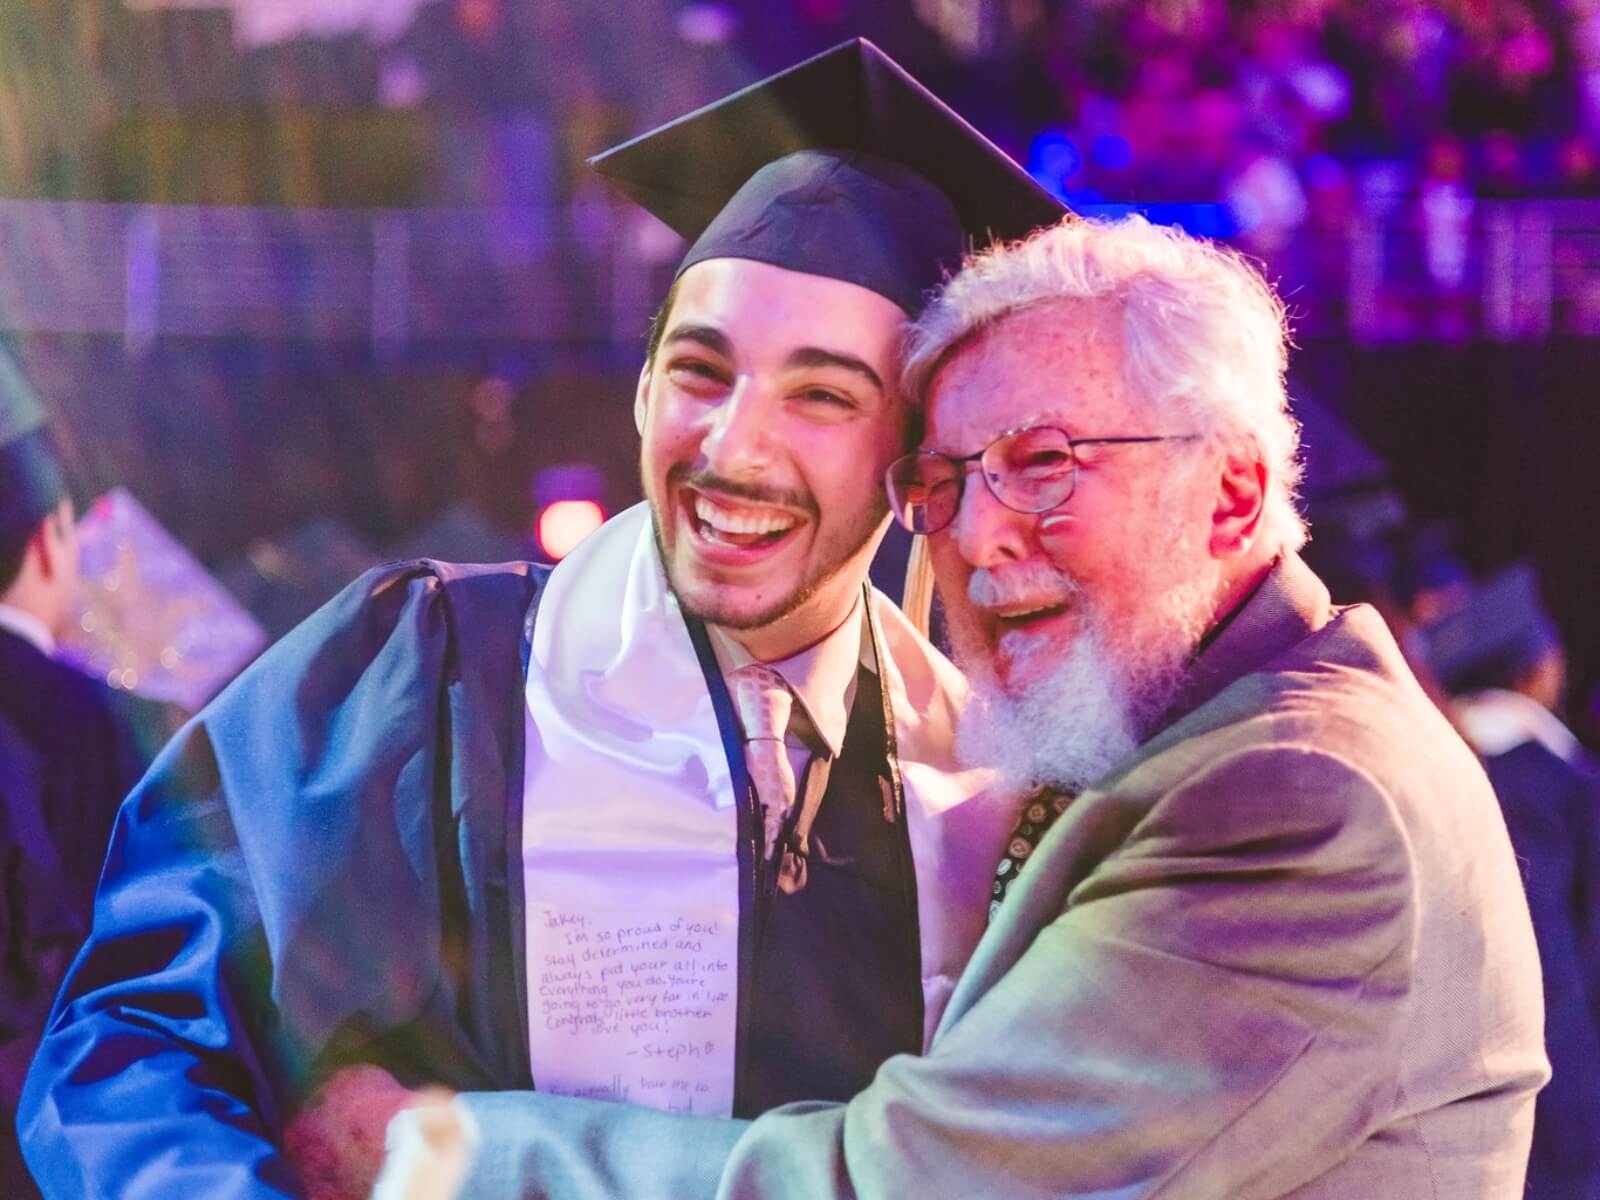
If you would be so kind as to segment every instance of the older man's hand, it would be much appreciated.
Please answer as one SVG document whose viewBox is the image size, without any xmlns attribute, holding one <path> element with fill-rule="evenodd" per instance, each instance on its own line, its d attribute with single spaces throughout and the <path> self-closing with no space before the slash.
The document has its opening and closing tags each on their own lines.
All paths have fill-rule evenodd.
<svg viewBox="0 0 1600 1200">
<path fill-rule="evenodd" d="M 393 1116 L 404 1109 L 441 1100 L 441 1093 L 410 1091 L 382 1069 L 368 1064 L 341 1068 L 313 1094 L 284 1130 L 284 1150 L 304 1180 L 309 1200 L 366 1200 L 384 1162 L 386 1129 Z"/>
</svg>

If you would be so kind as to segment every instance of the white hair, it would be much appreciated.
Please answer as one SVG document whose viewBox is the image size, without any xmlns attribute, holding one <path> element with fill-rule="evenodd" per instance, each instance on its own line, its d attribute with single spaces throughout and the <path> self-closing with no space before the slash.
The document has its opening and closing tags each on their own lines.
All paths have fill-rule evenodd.
<svg viewBox="0 0 1600 1200">
<path fill-rule="evenodd" d="M 969 258 L 961 271 L 947 282 L 910 330 L 904 375 L 908 394 L 922 399 L 941 366 L 954 351 L 1013 313 L 1057 300 L 1102 300 L 1121 305 L 1123 314 L 1124 383 L 1130 394 L 1160 408 L 1176 432 L 1196 432 L 1223 446 L 1241 448 L 1260 456 L 1269 478 L 1260 528 L 1262 543 L 1277 550 L 1296 550 L 1306 541 L 1306 527 L 1294 504 L 1300 476 L 1298 425 L 1290 413 L 1284 381 L 1288 336 L 1283 305 L 1261 275 L 1236 252 L 1135 215 L 1107 221 L 1070 217 L 1019 242 L 992 248 Z"/>
</svg>

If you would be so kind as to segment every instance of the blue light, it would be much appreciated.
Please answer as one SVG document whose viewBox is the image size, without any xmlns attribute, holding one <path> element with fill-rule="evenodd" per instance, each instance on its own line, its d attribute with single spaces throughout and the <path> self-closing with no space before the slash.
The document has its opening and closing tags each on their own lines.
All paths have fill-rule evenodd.
<svg viewBox="0 0 1600 1200">
<path fill-rule="evenodd" d="M 1081 155 L 1074 143 L 1059 129 L 1046 129 L 1038 134 L 1030 145 L 1029 158 L 1029 172 L 1042 181 L 1062 182 L 1078 172 L 1082 165 Z"/>
<path fill-rule="evenodd" d="M 1097 164 L 1109 170 L 1124 170 L 1131 166 L 1134 160 L 1134 152 L 1130 143 L 1120 135 L 1109 134 L 1096 138 L 1091 148 L 1091 156 Z"/>
<path fill-rule="evenodd" d="M 1161 203 L 1144 205 L 1123 203 L 1092 203 L 1078 202 L 1073 205 L 1075 211 L 1084 217 L 1113 219 L 1137 212 L 1154 224 L 1178 227 L 1193 235 L 1214 239 L 1224 239 L 1238 234 L 1241 228 L 1227 205 L 1216 203 Z"/>
</svg>

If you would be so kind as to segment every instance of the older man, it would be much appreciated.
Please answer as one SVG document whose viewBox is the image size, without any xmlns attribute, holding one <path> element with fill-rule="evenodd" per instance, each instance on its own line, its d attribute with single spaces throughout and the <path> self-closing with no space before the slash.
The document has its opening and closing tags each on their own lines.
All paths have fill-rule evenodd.
<svg viewBox="0 0 1600 1200">
<path fill-rule="evenodd" d="M 927 536 L 958 651 L 983 698 L 961 725 L 965 755 L 1005 766 L 1034 788 L 995 877 L 991 921 L 924 1056 L 896 1056 L 847 1104 L 789 1105 L 747 1124 L 699 1121 L 535 1096 L 461 1097 L 485 1136 L 468 1195 L 725 1197 L 934 1196 L 1512 1200 L 1521 1194 L 1535 1093 L 1545 1078 L 1537 956 L 1505 829 L 1480 768 L 1413 680 L 1386 628 L 1369 608 L 1338 609 L 1295 553 L 1305 534 L 1294 507 L 1296 428 L 1286 409 L 1283 310 L 1259 277 L 1232 254 L 1133 218 L 1116 225 L 1065 224 L 972 261 L 922 318 L 912 347 L 911 382 L 928 397 L 925 449 L 891 466 L 888 493 L 902 521 Z"/>
</svg>

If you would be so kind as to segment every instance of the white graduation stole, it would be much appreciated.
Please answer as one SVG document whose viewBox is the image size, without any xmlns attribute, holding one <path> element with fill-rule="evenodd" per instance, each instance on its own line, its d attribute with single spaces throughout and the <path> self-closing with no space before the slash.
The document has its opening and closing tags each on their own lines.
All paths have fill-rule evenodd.
<svg viewBox="0 0 1600 1200">
<path fill-rule="evenodd" d="M 633 1102 L 668 1110 L 727 1116 L 733 1103 L 739 919 L 739 871 L 735 844 L 737 812 L 720 731 L 688 631 L 659 565 L 647 507 L 640 505 L 609 522 L 552 571 L 539 605 L 528 673 L 523 831 L 531 1067 L 540 1090 Z"/>
<path fill-rule="evenodd" d="M 737 809 L 722 738 L 693 644 L 659 562 L 647 504 L 615 516 L 553 570 L 539 604 L 528 671 L 522 843 L 524 876 L 531 1069 L 538 1089 L 707 1115 L 731 1115 L 734 1091 L 740 883 L 736 843 Z M 882 682 L 894 711 L 899 764 L 918 890 L 926 1035 L 931 1034 L 958 975 L 985 926 L 990 885 L 1015 808 L 984 773 L 957 770 L 951 755 L 955 714 L 966 693 L 962 679 L 883 596 L 873 593 Z"/>
</svg>

